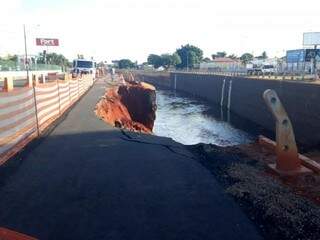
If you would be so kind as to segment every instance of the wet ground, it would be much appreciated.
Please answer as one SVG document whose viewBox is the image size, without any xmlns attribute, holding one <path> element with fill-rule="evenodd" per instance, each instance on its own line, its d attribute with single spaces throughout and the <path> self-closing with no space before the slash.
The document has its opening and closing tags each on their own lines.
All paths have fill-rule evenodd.
<svg viewBox="0 0 320 240">
<path fill-rule="evenodd" d="M 157 104 L 158 108 L 156 114 L 156 119 L 154 129 L 154 134 L 161 136 L 169 137 L 178 142 L 188 145 L 200 143 L 209 143 L 221 146 L 228 146 L 249 143 L 255 140 L 256 136 L 262 132 L 262 130 L 252 124 L 248 123 L 243 119 L 229 112 L 225 109 L 221 109 L 220 106 L 211 104 L 191 96 L 185 94 L 167 90 L 157 90 Z"/>
</svg>

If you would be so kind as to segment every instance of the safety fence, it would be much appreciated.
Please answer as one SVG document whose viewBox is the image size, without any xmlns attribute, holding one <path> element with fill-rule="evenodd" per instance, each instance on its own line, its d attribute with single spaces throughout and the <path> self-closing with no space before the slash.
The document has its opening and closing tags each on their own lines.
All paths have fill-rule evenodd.
<svg viewBox="0 0 320 240">
<path fill-rule="evenodd" d="M 13 88 L 12 78 L 5 78 L 4 89 L 0 94 L 0 166 L 12 156 L 23 148 L 26 144 L 39 135 L 54 121 L 75 103 L 94 83 L 94 79 L 92 75 L 84 75 L 73 79 L 69 74 L 65 74 L 63 81 L 58 79 L 45 83 L 39 83 L 39 76 L 32 76 L 32 79 L 28 81 L 28 86 L 20 88 Z"/>
</svg>

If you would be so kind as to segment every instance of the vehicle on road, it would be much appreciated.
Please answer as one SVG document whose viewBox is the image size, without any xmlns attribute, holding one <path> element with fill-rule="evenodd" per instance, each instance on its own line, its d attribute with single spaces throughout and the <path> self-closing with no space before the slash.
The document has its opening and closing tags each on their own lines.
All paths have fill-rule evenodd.
<svg viewBox="0 0 320 240">
<path fill-rule="evenodd" d="M 267 65 L 263 65 L 261 70 L 262 72 L 263 73 L 272 74 L 276 72 L 276 67 L 274 65 L 266 64 Z"/>
<path fill-rule="evenodd" d="M 73 65 L 72 72 L 76 74 L 93 74 L 95 77 L 96 71 L 96 63 L 94 60 L 76 59 L 74 60 L 73 61 Z"/>
<path fill-rule="evenodd" d="M 247 75 L 251 75 L 268 74 L 272 74 L 276 73 L 277 70 L 276 65 L 269 62 L 264 61 L 260 60 L 254 60 L 246 64 Z"/>
</svg>

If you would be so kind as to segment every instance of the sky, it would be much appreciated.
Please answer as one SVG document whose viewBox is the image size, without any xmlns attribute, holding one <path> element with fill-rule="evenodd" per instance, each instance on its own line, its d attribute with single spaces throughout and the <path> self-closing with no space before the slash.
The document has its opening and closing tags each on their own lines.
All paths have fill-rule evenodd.
<svg viewBox="0 0 320 240">
<path fill-rule="evenodd" d="M 86 58 L 93 57 L 98 61 L 109 61 L 124 58 L 128 58 L 140 63 L 145 61 L 150 53 L 158 54 L 174 52 L 177 48 L 188 43 L 200 47 L 204 52 L 204 57 L 209 57 L 217 51 L 225 51 L 229 54 L 235 54 L 239 56 L 246 51 L 258 56 L 265 50 L 270 57 L 279 56 L 284 56 L 286 50 L 302 48 L 303 32 L 320 31 L 320 0 L 298 0 L 270 0 L 266 1 L 256 0 L 225 0 L 221 1 L 207 0 L 1 0 L 1 19 L 8 19 L 0 24 L 0 54 L 24 54 L 23 23 L 26 27 L 28 52 L 33 55 L 45 49 L 35 46 L 35 37 L 59 38 L 60 42 L 60 47 L 49 47 L 47 51 L 62 53 L 71 60 L 76 58 L 77 54 L 83 54 Z"/>
</svg>

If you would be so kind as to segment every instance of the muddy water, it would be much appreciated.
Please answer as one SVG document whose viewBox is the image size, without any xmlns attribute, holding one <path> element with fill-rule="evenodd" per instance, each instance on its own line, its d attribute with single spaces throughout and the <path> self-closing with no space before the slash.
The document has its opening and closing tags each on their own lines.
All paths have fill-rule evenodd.
<svg viewBox="0 0 320 240">
<path fill-rule="evenodd" d="M 223 110 L 218 106 L 213 106 L 208 103 L 181 93 L 177 93 L 167 90 L 157 90 L 157 104 L 158 108 L 156 114 L 156 118 L 155 125 L 153 130 L 156 135 L 169 137 L 178 142 L 189 145 L 200 143 L 210 143 L 222 146 L 228 146 L 246 143 L 248 143 L 254 140 L 259 130 L 250 125 L 250 133 L 244 129 L 249 126 L 246 121 Z"/>
</svg>

